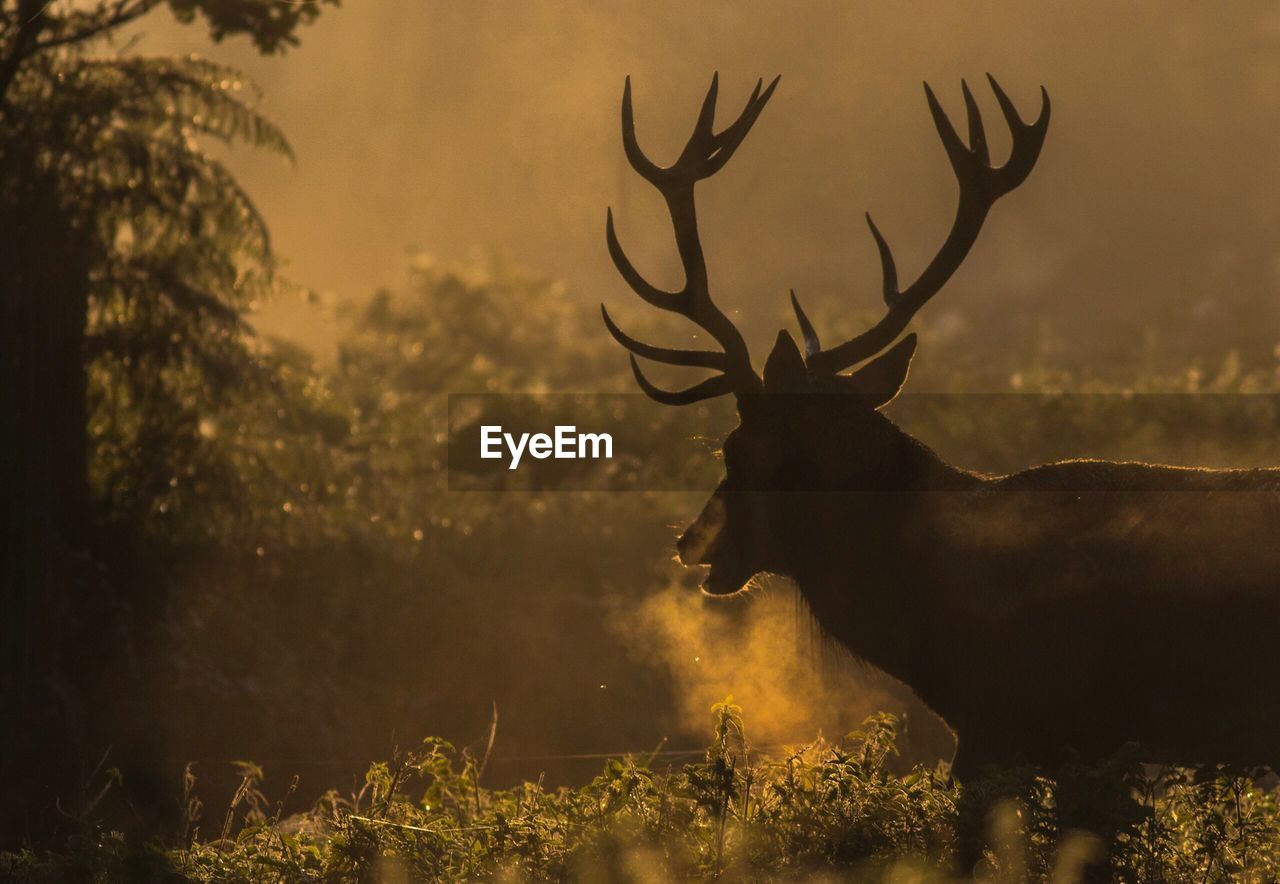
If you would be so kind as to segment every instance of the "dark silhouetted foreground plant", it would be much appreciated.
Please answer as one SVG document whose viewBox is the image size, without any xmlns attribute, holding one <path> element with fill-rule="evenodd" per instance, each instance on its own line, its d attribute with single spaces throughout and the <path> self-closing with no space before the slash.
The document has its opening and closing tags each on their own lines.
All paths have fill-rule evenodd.
<svg viewBox="0 0 1280 884">
<path fill-rule="evenodd" d="M 807 878 L 831 871 L 861 879 L 938 880 L 950 879 L 960 785 L 924 767 L 896 777 L 885 766 L 895 749 L 895 721 L 888 715 L 873 716 L 855 733 L 778 755 L 761 755 L 748 742 L 740 709 L 727 701 L 714 707 L 715 738 L 700 762 L 660 771 L 636 756 L 609 760 L 600 775 L 581 788 L 544 789 L 540 781 L 498 791 L 480 786 L 483 761 L 439 739 L 427 739 L 415 750 L 370 766 L 361 789 L 346 797 L 330 791 L 307 813 L 287 817 L 261 792 L 262 770 L 239 762 L 242 784 L 225 813 L 201 823 L 188 776 L 183 832 L 175 842 L 132 845 L 117 833 L 98 830 L 87 818 L 62 852 L 0 854 L 0 877 L 24 880 L 113 880 L 146 877 L 199 881 L 451 880 L 468 878 L 630 880 Z M 1139 813 L 1116 843 L 1117 874 L 1132 881 L 1274 880 L 1280 869 L 1280 823 L 1275 792 L 1229 772 L 1167 770 L 1128 779 Z M 1054 784 L 1024 771 L 1007 771 L 973 787 L 988 797 L 1010 796 L 992 807 L 990 849 L 980 873 L 996 880 L 1071 880 L 1095 846 L 1082 833 L 1060 833 L 1056 829 Z M 1121 760 L 1125 774 L 1139 769 Z"/>
</svg>

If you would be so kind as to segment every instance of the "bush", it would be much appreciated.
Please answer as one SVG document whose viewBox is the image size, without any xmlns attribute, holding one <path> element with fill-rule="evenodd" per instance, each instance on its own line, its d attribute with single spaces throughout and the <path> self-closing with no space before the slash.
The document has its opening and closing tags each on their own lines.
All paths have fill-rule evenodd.
<svg viewBox="0 0 1280 884">
<path fill-rule="evenodd" d="M 346 797 L 331 790 L 306 812 L 288 817 L 261 792 L 262 769 L 247 762 L 237 763 L 240 785 L 224 813 L 206 817 L 187 774 L 185 823 L 171 839 L 136 845 L 92 821 L 92 801 L 63 852 L 0 854 L 0 874 L 19 880 L 114 880 L 149 876 L 191 881 L 461 880 L 465 879 L 540 880 L 804 879 L 832 873 L 874 880 L 943 880 L 952 876 L 959 809 L 967 793 L 961 785 L 923 766 L 898 777 L 885 766 L 895 751 L 895 719 L 880 713 L 838 742 L 820 741 L 779 754 L 762 755 L 750 747 L 740 709 L 727 701 L 713 707 L 714 738 L 700 761 L 675 768 L 655 765 L 661 753 L 608 760 L 599 776 L 579 788 L 545 789 L 540 780 L 497 791 L 482 786 L 488 752 L 480 755 L 435 738 L 369 767 L 361 789 Z M 1123 758 L 1087 773 L 1128 784 L 1127 803 L 1139 809 L 1111 846 L 1116 875 L 1130 881 L 1274 880 L 1280 869 L 1280 821 L 1276 790 L 1257 787 L 1248 778 L 1219 771 L 1164 770 L 1147 777 Z M 971 786 L 972 795 L 1007 797 L 990 805 L 990 844 L 978 871 L 997 880 L 1075 880 L 1092 849 L 1087 836 L 1057 831 L 1054 782 L 1013 769 Z"/>
</svg>

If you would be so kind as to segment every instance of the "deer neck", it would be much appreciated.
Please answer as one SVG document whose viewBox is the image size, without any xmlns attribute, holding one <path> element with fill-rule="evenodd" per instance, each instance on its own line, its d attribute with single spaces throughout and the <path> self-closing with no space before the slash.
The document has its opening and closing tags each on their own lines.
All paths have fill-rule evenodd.
<svg viewBox="0 0 1280 884">
<path fill-rule="evenodd" d="M 916 555 L 915 528 L 928 519 L 938 491 L 965 491 L 982 485 L 984 478 L 949 464 L 928 447 L 886 420 L 882 467 L 891 478 L 884 493 L 824 495 L 825 505 L 794 537 L 791 573 L 823 632 L 864 661 L 909 684 L 927 676 L 930 654 L 920 626 L 929 620 L 931 587 L 913 576 L 916 570 L 902 559 Z"/>
<path fill-rule="evenodd" d="M 846 648 L 854 657 L 910 684 L 918 676 L 919 648 L 915 636 L 918 616 L 917 608 L 912 599 L 893 592 L 884 577 L 883 563 L 871 560 L 848 564 L 855 569 L 843 575 L 831 569 L 806 569 L 794 579 L 822 634 Z"/>
<path fill-rule="evenodd" d="M 885 486 L 888 490 L 902 492 L 947 491 L 969 490 L 982 484 L 984 480 L 978 475 L 948 463 L 929 447 L 886 418 L 881 426 L 880 448 L 884 453 L 881 469 L 886 478 Z"/>
</svg>

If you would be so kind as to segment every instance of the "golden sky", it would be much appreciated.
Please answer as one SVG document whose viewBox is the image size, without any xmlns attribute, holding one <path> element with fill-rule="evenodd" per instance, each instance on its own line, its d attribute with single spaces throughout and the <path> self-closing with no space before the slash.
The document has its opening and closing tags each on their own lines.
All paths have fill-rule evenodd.
<svg viewBox="0 0 1280 884">
<path fill-rule="evenodd" d="M 428 2 L 421 0 L 351 0 L 302 33 L 303 45 L 282 58 L 258 59 L 244 42 L 210 46 L 200 28 L 174 28 L 163 11 L 144 23 L 139 52 L 195 51 L 245 68 L 266 90 L 265 107 L 292 137 L 300 160 L 296 171 L 242 151 L 233 162 L 271 222 L 295 280 L 353 296 L 402 280 L 408 249 L 423 248 L 450 260 L 482 245 L 526 266 L 563 277 L 585 302 L 631 303 L 603 247 L 604 207 L 614 205 L 624 245 L 657 282 L 675 284 L 679 277 L 660 200 L 624 164 L 617 129 L 623 76 L 633 75 L 640 141 L 655 158 L 669 160 L 684 141 L 713 69 L 721 71 L 721 121 L 732 119 L 758 76 L 783 75 L 781 86 L 742 150 L 701 193 L 702 227 L 718 299 L 730 308 L 781 317 L 790 286 L 812 301 L 839 296 L 858 309 L 877 309 L 880 271 L 861 214 L 870 209 L 896 249 L 903 277 L 911 278 L 945 234 L 955 193 L 950 171 L 931 126 L 919 82 L 928 79 L 954 117 L 962 114 L 958 80 L 969 77 L 987 114 L 997 158 L 1004 143 L 998 113 L 981 76 L 992 71 L 1029 117 L 1043 83 L 1053 96 L 1053 121 L 1040 165 L 1024 187 L 997 207 L 977 249 L 933 312 L 1015 311 L 1089 329 L 1214 323 L 1279 327 L 1280 272 L 1280 8 L 1273 2 L 894 2 Z"/>
</svg>

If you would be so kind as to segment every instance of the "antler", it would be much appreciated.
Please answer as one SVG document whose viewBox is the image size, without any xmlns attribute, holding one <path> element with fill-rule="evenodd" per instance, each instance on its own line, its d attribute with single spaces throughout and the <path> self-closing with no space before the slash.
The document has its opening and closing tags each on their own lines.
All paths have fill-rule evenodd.
<svg viewBox="0 0 1280 884">
<path fill-rule="evenodd" d="M 712 131 L 718 88 L 718 73 L 713 79 L 688 142 L 676 162 L 663 169 L 647 158 L 636 141 L 629 76 L 626 80 L 622 104 L 622 133 L 625 152 L 632 167 L 661 193 L 667 203 L 686 280 L 684 287 L 675 293 L 658 289 L 643 278 L 626 256 L 617 240 L 611 208 L 607 215 L 606 235 L 609 253 L 623 279 L 646 303 L 683 315 L 709 333 L 722 349 L 718 351 L 672 349 L 648 345 L 632 338 L 619 329 L 601 304 L 603 319 L 611 335 L 632 353 L 631 363 L 637 382 L 645 393 L 663 404 L 684 405 L 727 393 L 752 393 L 761 390 L 761 381 L 752 368 L 746 342 L 728 317 L 714 304 L 710 296 L 706 263 L 698 235 L 694 194 L 695 183 L 718 172 L 742 142 L 777 86 L 778 77 L 762 92 L 763 83 L 760 79 L 737 120 L 718 134 Z M 716 369 L 722 373 L 682 391 L 666 391 L 652 385 L 638 367 L 637 355 L 660 363 Z"/>
<path fill-rule="evenodd" d="M 1012 149 L 1006 164 L 993 169 L 979 109 L 965 81 L 961 82 L 968 120 L 969 144 L 965 146 L 927 83 L 924 87 L 930 111 L 959 184 L 960 192 L 954 223 L 939 251 L 914 283 L 899 292 L 896 266 L 889 246 L 868 213 L 867 221 L 879 251 L 883 274 L 883 296 L 889 310 L 876 325 L 852 339 L 828 350 L 820 349 L 816 335 L 793 293 L 792 302 L 806 339 L 806 364 L 811 374 L 836 373 L 880 352 L 897 338 L 917 312 L 948 281 L 970 251 L 995 200 L 1019 186 L 1032 171 L 1043 145 L 1050 116 L 1050 99 L 1042 86 L 1042 109 L 1035 123 L 1023 123 L 1012 102 L 990 73 L 986 76 L 1012 134 Z"/>
</svg>

